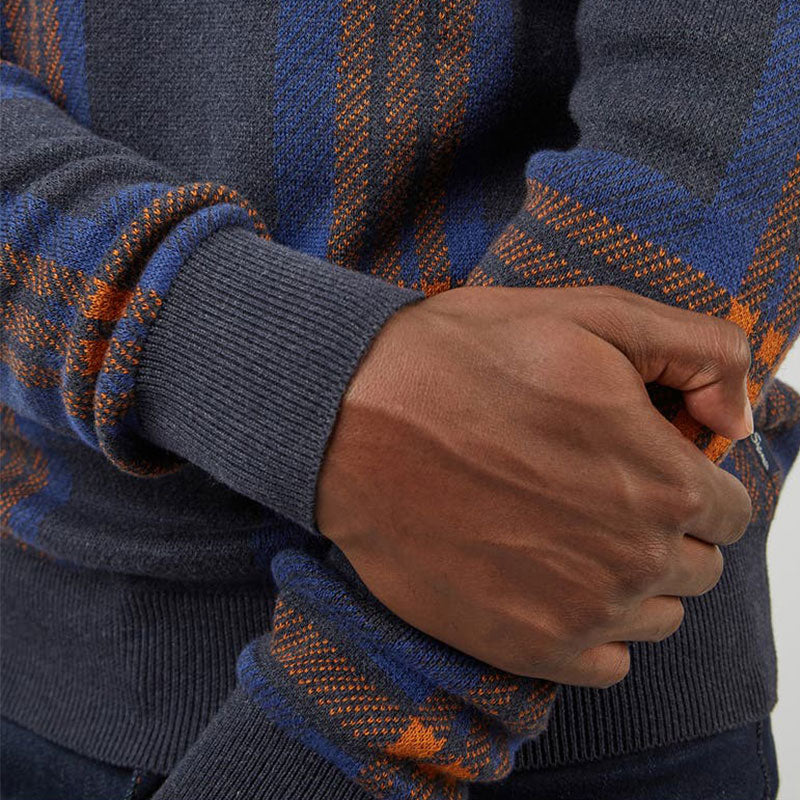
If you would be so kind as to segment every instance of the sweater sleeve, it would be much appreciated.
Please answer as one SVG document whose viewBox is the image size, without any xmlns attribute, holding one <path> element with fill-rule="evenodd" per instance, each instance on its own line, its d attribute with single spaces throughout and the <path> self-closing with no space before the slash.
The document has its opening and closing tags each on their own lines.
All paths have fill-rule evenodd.
<svg viewBox="0 0 800 800">
<path fill-rule="evenodd" d="M 576 20 L 581 69 L 569 106 L 580 133 L 577 146 L 565 152 L 538 151 L 527 161 L 527 200 L 467 279 L 467 285 L 542 287 L 612 285 L 675 306 L 732 320 L 748 334 L 753 357 L 749 380 L 750 401 L 756 406 L 797 333 L 800 304 L 800 80 L 800 7 L 791 1 L 713 3 L 690 0 L 656 4 L 627 0 L 610 4 L 585 0 Z M 714 460 L 722 460 L 732 443 L 701 428 L 684 412 L 679 394 L 653 387 L 654 398 L 667 415 Z"/>
<path fill-rule="evenodd" d="M 272 242 L 255 210 L 234 190 L 211 183 L 184 185 L 164 168 L 90 132 L 56 103 L 51 88 L 14 63 L 2 62 L 1 130 L 3 327 L 2 361 L 3 400 L 21 415 L 78 438 L 127 472 L 154 477 L 190 460 L 226 484 L 311 530 L 316 476 L 343 391 L 371 337 L 394 311 L 421 295 L 296 252 Z M 283 550 L 271 565 L 280 591 L 271 634 L 253 642 L 239 660 L 239 689 L 161 790 L 161 797 L 220 798 L 243 792 L 249 797 L 407 798 L 419 790 L 440 798 L 460 796 L 467 779 L 492 780 L 509 772 L 517 744 L 542 730 L 555 691 L 550 683 L 514 678 L 469 659 L 404 624 L 373 599 L 342 556 L 311 533 L 303 550 Z"/>
<path fill-rule="evenodd" d="M 581 75 L 571 98 L 571 109 L 580 131 L 579 145 L 566 152 L 536 152 L 527 163 L 527 200 L 470 275 L 468 285 L 551 286 L 614 285 L 677 306 L 730 319 L 747 331 L 754 352 L 749 394 L 755 403 L 797 333 L 800 304 L 800 82 L 794 80 L 800 63 L 800 8 L 792 1 L 714 3 L 689 0 L 665 3 L 583 1 L 578 22 Z M 328 798 L 465 798 L 470 782 L 496 780 L 507 774 L 519 744 L 542 730 L 554 689 L 544 682 L 520 680 L 473 662 L 406 627 L 371 599 L 335 550 L 324 560 L 289 551 L 277 556 L 272 567 L 280 592 L 271 636 L 253 643 L 239 659 L 239 690 L 165 784 L 159 797 L 167 800 L 220 797 L 222 785 L 265 800 L 297 796 Z M 682 410 L 679 396 L 653 389 L 659 406 L 714 459 L 721 459 L 731 443 L 696 425 Z M 230 767 L 227 749 L 236 735 L 248 743 L 246 776 Z M 279 752 L 283 768 L 276 771 L 264 748 Z M 307 752 L 313 750 L 318 768 L 306 773 Z"/>
<path fill-rule="evenodd" d="M 311 528 L 316 475 L 343 391 L 368 343 L 393 311 L 418 298 L 415 293 L 305 255 L 272 242 L 257 212 L 234 190 L 212 182 L 185 184 L 163 167 L 90 132 L 53 101 L 52 90 L 16 64 L 4 61 L 0 67 L 2 118 L 0 141 L 3 336 L 0 361 L 3 401 L 25 417 L 77 437 L 126 471 L 146 477 L 162 474 L 190 459 L 228 486 Z M 146 353 L 153 331 L 158 343 Z"/>
</svg>

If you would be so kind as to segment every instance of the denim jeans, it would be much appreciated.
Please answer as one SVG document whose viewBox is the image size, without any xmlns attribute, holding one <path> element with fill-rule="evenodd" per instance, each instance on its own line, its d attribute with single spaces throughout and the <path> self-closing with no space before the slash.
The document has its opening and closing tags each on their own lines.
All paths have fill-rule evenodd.
<svg viewBox="0 0 800 800">
<path fill-rule="evenodd" d="M 616 758 L 564 767 L 515 773 L 500 784 L 475 787 L 470 791 L 470 800 L 775 800 L 778 781 L 775 753 L 768 719 L 758 723 L 703 739 Z M 145 800 L 159 787 L 161 778 L 140 771 L 115 767 L 74 753 L 3 719 L 0 724 L 2 744 L 0 796 L 3 800 Z M 314 800 L 310 798 L 286 798 L 290 800 Z"/>
<path fill-rule="evenodd" d="M 118 767 L 79 755 L 5 719 L 0 719 L 0 799 L 5 800 L 147 800 L 163 781 L 160 777 L 151 775 L 144 771 Z"/>
</svg>

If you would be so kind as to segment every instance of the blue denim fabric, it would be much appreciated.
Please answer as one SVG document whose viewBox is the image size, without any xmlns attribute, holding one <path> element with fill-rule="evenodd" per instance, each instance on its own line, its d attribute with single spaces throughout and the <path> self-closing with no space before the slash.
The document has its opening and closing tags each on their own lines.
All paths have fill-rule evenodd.
<svg viewBox="0 0 800 800">
<path fill-rule="evenodd" d="M 147 800 L 164 780 L 139 770 L 121 768 L 79 755 L 5 719 L 0 719 L 0 799 L 5 800 Z"/>
</svg>

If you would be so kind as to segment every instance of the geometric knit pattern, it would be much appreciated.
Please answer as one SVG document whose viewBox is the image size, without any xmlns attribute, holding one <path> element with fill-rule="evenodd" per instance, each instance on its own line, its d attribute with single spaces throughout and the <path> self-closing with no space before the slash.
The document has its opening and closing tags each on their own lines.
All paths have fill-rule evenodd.
<svg viewBox="0 0 800 800">
<path fill-rule="evenodd" d="M 266 234 L 256 211 L 234 190 L 210 183 L 175 186 L 140 183 L 95 209 L 91 223 L 83 223 L 48 207 L 34 197 L 4 192 L 0 200 L 3 211 L 0 232 L 4 327 L 7 336 L 0 351 L 9 393 L 20 393 L 34 418 L 72 430 L 91 447 L 100 447 L 119 466 L 137 474 L 159 473 L 173 464 L 136 436 L 133 408 L 135 377 L 143 342 L 177 270 L 201 241 L 226 225 L 249 225 L 260 235 Z M 4 95 L 46 101 L 47 94 L 29 74 L 5 60 L 0 65 Z M 58 243 L 58 256 L 54 259 L 46 249 Z M 13 32 L 18 19 L 10 14 L 8 24 Z M 47 74 L 53 81 L 58 73 L 49 64 Z"/>
<path fill-rule="evenodd" d="M 383 103 L 375 107 L 370 80 L 378 66 L 375 47 L 381 8 L 369 0 L 344 0 L 331 6 L 327 28 L 292 4 L 281 4 L 280 23 L 290 34 L 278 48 L 275 138 L 293 157 L 278 165 L 276 238 L 290 247 L 429 295 L 462 285 L 543 287 L 615 285 L 675 306 L 729 319 L 746 331 L 754 355 L 748 388 L 763 435 L 800 421 L 797 396 L 771 380 L 800 327 L 800 81 L 800 10 L 792 0 L 780 4 L 768 58 L 736 150 L 711 201 L 703 201 L 656 171 L 621 155 L 579 146 L 565 152 L 537 151 L 527 165 L 527 199 L 473 270 L 472 254 L 484 251 L 498 229 L 487 222 L 466 226 L 459 238 L 449 234 L 455 209 L 470 202 L 448 194 L 466 130 L 491 111 L 491 96 L 477 109 L 472 66 L 487 55 L 493 20 L 490 3 L 440 0 L 434 14 L 418 0 L 390 3 Z M 2 280 L 3 338 L 0 350 L 3 431 L 0 533 L 28 547 L 39 524 L 80 483 L 47 448 L 45 431 L 69 434 L 133 475 L 157 477 L 178 467 L 178 460 L 142 437 L 135 400 L 142 351 L 181 267 L 215 231 L 238 226 L 268 239 L 264 216 L 235 189 L 212 181 L 184 182 L 121 148 L 106 151 L 110 159 L 131 159 L 122 178 L 97 191 L 80 210 L 14 188 L 0 193 L 0 276 Z M 498 780 L 508 774 L 521 743 L 542 733 L 557 690 L 550 682 L 519 678 L 479 663 L 405 625 L 372 598 L 338 552 L 302 551 L 289 529 L 271 563 L 278 592 L 272 635 L 256 640 L 239 657 L 239 681 L 275 723 L 332 763 L 375 798 L 433 800 L 465 799 L 469 782 Z M 66 141 L 91 127 L 81 2 L 5 0 L 0 25 L 3 49 L 0 100 L 31 102 Z M 725 463 L 749 489 L 757 517 L 770 518 L 780 486 L 780 470 L 765 470 L 757 448 L 735 448 Z M 730 453 L 731 443 L 692 422 L 672 393 L 653 388 L 653 396 L 666 414 L 716 462 Z M 297 67 L 320 53 L 337 64 L 313 87 L 306 86 Z M 320 141 L 316 100 L 330 96 L 324 121 L 333 141 Z M 431 56 L 434 90 L 424 98 L 421 63 Z M 329 197 L 317 201 L 313 177 L 321 173 L 332 182 Z M 98 138 L 74 159 L 111 146 Z M 435 20 L 425 37 L 422 22 L 426 13 Z M 374 138 L 375 119 L 386 125 L 382 137 Z M 429 114 L 423 148 L 423 111 Z"/>
<path fill-rule="evenodd" d="M 754 100 L 753 109 L 715 197 L 707 206 L 653 171 L 609 153 L 576 149 L 567 153 L 535 154 L 529 162 L 527 199 L 524 206 L 467 280 L 468 285 L 559 286 L 614 285 L 674 306 L 731 320 L 747 334 L 753 354 L 747 393 L 755 405 L 800 328 L 800 83 L 785 78 L 800 69 L 800 7 L 784 1 L 779 9 L 770 53 Z M 731 442 L 701 429 L 685 412 L 676 411 L 673 421 L 715 461 L 723 459 Z M 727 257 L 730 238 L 737 241 L 736 259 Z"/>
<path fill-rule="evenodd" d="M 372 598 L 340 554 L 323 564 L 298 551 L 283 551 L 273 562 L 273 572 L 281 589 L 269 642 L 254 641 L 240 657 L 239 675 L 242 685 L 278 721 L 377 798 L 465 798 L 466 782 L 499 780 L 510 772 L 518 744 L 543 730 L 556 689 L 550 682 L 510 676 L 467 657 L 402 623 Z"/>
</svg>

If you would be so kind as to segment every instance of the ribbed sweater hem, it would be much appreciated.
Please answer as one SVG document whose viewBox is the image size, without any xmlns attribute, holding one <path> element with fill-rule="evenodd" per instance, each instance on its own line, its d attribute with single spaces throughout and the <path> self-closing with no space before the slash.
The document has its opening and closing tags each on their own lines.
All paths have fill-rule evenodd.
<svg viewBox="0 0 800 800">
<path fill-rule="evenodd" d="M 214 585 L 139 578 L 63 565 L 5 542 L 2 560 L 2 632 L 3 715 L 63 746 L 113 764 L 167 775 L 191 754 L 199 739 L 216 742 L 227 753 L 248 745 L 248 739 L 258 738 L 265 748 L 258 758 L 267 760 L 270 743 L 281 742 L 271 759 L 297 759 L 297 770 L 316 771 L 320 758 L 296 742 L 289 746 L 257 706 L 247 704 L 247 720 L 235 727 L 233 709 L 242 707 L 239 700 L 215 718 L 235 688 L 235 659 L 246 643 L 268 630 L 271 611 L 270 588 L 259 582 Z M 546 733 L 522 747 L 516 759 L 516 769 L 535 769 L 598 759 L 706 736 L 764 718 L 775 704 L 775 664 L 768 619 L 762 622 L 760 603 L 748 604 L 740 589 L 742 576 L 702 598 L 687 600 L 687 619 L 678 635 L 659 645 L 636 644 L 632 648 L 632 669 L 628 679 L 606 691 L 562 687 Z M 765 525 L 747 532 L 754 550 L 763 552 Z M 738 572 L 748 563 L 732 553 L 728 567 Z M 765 581 L 763 567 L 750 574 L 753 581 Z M 706 646 L 711 632 L 721 647 Z"/>
</svg>

